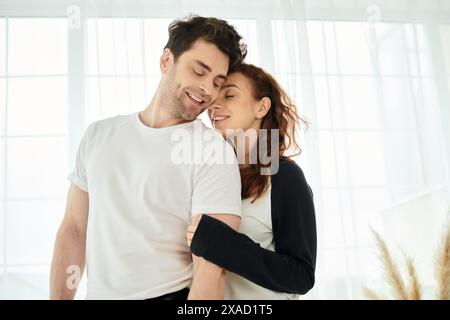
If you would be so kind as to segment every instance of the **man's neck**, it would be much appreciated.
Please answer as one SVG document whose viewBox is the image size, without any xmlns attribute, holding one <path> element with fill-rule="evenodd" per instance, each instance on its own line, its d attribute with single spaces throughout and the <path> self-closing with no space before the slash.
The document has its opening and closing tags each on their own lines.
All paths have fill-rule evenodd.
<svg viewBox="0 0 450 320">
<path fill-rule="evenodd" d="M 153 128 L 161 128 L 168 127 L 180 124 L 187 122 L 186 120 L 180 117 L 176 117 L 171 114 L 167 105 L 165 105 L 161 98 L 159 93 L 157 92 L 150 103 L 144 111 L 140 112 L 139 116 L 144 125 Z"/>
</svg>

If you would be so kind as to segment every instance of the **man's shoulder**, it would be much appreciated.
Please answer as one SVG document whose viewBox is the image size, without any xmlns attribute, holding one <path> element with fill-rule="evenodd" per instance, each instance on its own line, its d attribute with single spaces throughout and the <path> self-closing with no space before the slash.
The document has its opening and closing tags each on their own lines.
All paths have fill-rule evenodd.
<svg viewBox="0 0 450 320">
<path fill-rule="evenodd" d="M 202 159 L 198 164 L 207 165 L 236 165 L 237 162 L 235 153 L 233 147 L 223 136 L 219 130 L 207 126 L 198 118 L 193 125 L 188 128 L 190 128 L 189 132 L 193 149 L 197 159 Z"/>
<path fill-rule="evenodd" d="M 95 129 L 100 130 L 115 127 L 124 123 L 126 123 L 130 121 L 130 120 L 132 116 L 133 118 L 134 114 L 129 114 L 125 115 L 118 115 L 111 117 L 106 118 L 95 121 L 91 124 Z"/>
<path fill-rule="evenodd" d="M 129 123 L 130 119 L 135 115 L 133 114 L 129 114 L 127 115 L 119 115 L 98 120 L 93 122 L 89 125 L 87 129 L 87 133 L 91 138 L 117 129 L 124 125 L 124 124 Z"/>
</svg>

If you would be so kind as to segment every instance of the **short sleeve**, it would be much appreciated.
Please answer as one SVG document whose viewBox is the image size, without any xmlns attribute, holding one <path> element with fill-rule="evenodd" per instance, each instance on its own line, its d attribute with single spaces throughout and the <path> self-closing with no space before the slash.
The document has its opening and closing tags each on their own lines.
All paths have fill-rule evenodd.
<svg viewBox="0 0 450 320">
<path fill-rule="evenodd" d="M 241 215 L 241 184 L 239 168 L 235 157 L 233 148 L 224 140 L 215 142 L 220 143 L 227 155 L 233 155 L 225 161 L 207 161 L 201 164 L 195 178 L 193 188 L 191 214 L 228 214 Z"/>
<path fill-rule="evenodd" d="M 88 192 L 88 183 L 86 171 L 86 161 L 87 145 L 89 141 L 90 136 L 90 132 L 92 128 L 92 125 L 90 125 L 85 132 L 82 138 L 78 148 L 75 160 L 75 163 L 72 171 L 67 178 L 70 181 L 75 185 L 84 191 Z"/>
</svg>

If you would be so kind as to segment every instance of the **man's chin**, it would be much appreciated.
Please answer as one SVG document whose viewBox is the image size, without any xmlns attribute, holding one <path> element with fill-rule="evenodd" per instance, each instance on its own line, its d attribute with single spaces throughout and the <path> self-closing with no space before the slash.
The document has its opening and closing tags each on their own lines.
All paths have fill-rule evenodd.
<svg viewBox="0 0 450 320">
<path fill-rule="evenodd" d="M 190 115 L 188 116 L 184 115 L 182 116 L 184 120 L 188 121 L 192 121 L 196 119 L 198 117 L 196 116 Z"/>
<path fill-rule="evenodd" d="M 180 112 L 180 114 L 186 121 L 190 121 L 194 120 L 200 115 L 201 111 L 195 110 L 191 108 L 187 107 L 183 107 L 185 108 Z"/>
</svg>

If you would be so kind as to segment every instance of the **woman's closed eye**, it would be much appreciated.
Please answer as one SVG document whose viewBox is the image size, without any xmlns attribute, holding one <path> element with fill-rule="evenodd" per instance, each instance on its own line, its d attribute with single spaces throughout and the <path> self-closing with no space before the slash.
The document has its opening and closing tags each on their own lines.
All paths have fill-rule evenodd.
<svg viewBox="0 0 450 320">
<path fill-rule="evenodd" d="M 235 90 L 229 90 L 229 89 L 225 91 L 224 94 L 224 98 L 227 99 L 235 97 L 236 93 L 236 92 L 233 91 Z"/>
</svg>

